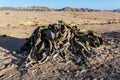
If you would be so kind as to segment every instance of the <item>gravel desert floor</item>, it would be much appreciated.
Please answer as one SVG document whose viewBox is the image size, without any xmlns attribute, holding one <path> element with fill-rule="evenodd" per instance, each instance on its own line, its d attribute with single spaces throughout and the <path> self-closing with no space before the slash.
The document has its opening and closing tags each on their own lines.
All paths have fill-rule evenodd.
<svg viewBox="0 0 120 80">
<path fill-rule="evenodd" d="M 48 12 L 44 12 L 24 11 L 0 11 L 0 80 L 119 80 L 120 78 L 120 13 L 112 12 L 61 12 L 54 11 Z M 63 20 L 67 23 L 72 22 L 74 22 L 79 25 L 79 28 L 82 29 L 92 30 L 102 35 L 104 39 L 108 41 L 111 45 L 104 45 L 98 48 L 94 49 L 95 53 L 93 53 L 91 57 L 88 57 L 88 59 L 89 65 L 81 65 L 77 63 L 72 60 L 68 60 L 67 62 L 63 63 L 53 64 L 50 62 L 40 65 L 38 65 L 35 67 L 29 69 L 25 69 L 23 66 L 24 61 L 25 63 L 26 56 L 22 53 L 17 53 L 16 50 L 20 48 L 25 42 L 25 38 L 28 38 L 32 33 L 37 26 L 42 25 L 48 25 L 48 24 L 57 22 L 59 20 Z"/>
</svg>

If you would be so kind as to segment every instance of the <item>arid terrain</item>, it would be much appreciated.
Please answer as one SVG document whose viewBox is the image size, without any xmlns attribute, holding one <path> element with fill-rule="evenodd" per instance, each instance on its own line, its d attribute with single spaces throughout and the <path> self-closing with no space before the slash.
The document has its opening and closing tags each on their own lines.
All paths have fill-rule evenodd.
<svg viewBox="0 0 120 80">
<path fill-rule="evenodd" d="M 41 11 L 37 12 L 33 11 L 10 11 L 4 10 L 6 11 L 0 11 L 0 80 L 119 80 L 120 78 L 120 13 L 114 12 L 69 12 L 57 11 L 45 11 L 41 12 Z M 81 64 L 76 63 L 72 60 L 67 61 L 66 63 L 54 64 L 50 62 L 28 69 L 23 68 L 23 62 L 24 64 L 26 58 L 25 54 L 16 52 L 25 42 L 25 38 L 28 38 L 36 27 L 40 25 L 48 25 L 48 24 L 57 22 L 59 20 L 63 20 L 67 23 L 72 22 L 76 22 L 74 23 L 78 24 L 80 29 L 85 29 L 92 30 L 102 35 L 104 39 L 108 41 L 111 45 L 104 45 L 96 49 L 93 50 L 97 53 L 92 53 L 92 57 L 88 57 L 89 66 L 83 65 L 79 65 Z"/>
</svg>

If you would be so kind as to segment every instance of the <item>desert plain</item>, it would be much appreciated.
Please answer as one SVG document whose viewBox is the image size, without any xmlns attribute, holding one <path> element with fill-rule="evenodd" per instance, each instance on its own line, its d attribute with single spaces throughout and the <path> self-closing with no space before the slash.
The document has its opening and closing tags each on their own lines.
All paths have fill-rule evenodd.
<svg viewBox="0 0 120 80">
<path fill-rule="evenodd" d="M 49 11 L 41 11 L 37 12 L 33 11 L 12 11 L 6 10 L 4 11 L 0 11 L 0 80 L 119 80 L 120 78 L 120 13 L 118 12 L 79 12 Z M 23 68 L 22 70 L 22 66 L 24 62 L 26 58 L 23 53 L 17 53 L 16 50 L 20 48 L 25 42 L 25 38 L 31 37 L 30 36 L 36 27 L 40 25 L 47 25 L 52 23 L 56 23 L 58 20 L 62 20 L 66 22 L 67 23 L 71 22 L 75 22 L 79 27 L 81 29 L 85 29 L 94 31 L 100 34 L 104 37 L 104 39 L 109 41 L 112 45 L 105 47 L 110 47 L 109 50 L 102 54 L 96 55 L 98 56 L 88 58 L 89 62 L 90 62 L 91 66 L 78 65 L 70 61 L 67 62 L 63 64 L 53 64 L 49 62 L 27 70 Z"/>
</svg>

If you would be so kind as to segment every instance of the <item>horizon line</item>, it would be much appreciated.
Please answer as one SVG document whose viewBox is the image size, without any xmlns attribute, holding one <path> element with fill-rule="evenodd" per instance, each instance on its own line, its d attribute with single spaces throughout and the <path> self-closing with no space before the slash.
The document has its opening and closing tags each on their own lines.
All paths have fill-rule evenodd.
<svg viewBox="0 0 120 80">
<path fill-rule="evenodd" d="M 74 7 L 70 6 L 72 7 L 68 6 L 60 8 L 53 8 L 45 6 L 0 6 L 0 8 L 8 7 L 11 8 L 22 8 L 35 7 L 44 7 L 54 9 L 59 9 L 68 8 L 66 7 L 70 8 L 74 8 L 81 9 L 81 8 L 88 9 L 101 10 L 116 10 L 114 9 L 99 9 L 91 8 L 85 7 L 87 8 L 83 7 Z M 115 8 L 118 9 L 120 8 Z"/>
</svg>

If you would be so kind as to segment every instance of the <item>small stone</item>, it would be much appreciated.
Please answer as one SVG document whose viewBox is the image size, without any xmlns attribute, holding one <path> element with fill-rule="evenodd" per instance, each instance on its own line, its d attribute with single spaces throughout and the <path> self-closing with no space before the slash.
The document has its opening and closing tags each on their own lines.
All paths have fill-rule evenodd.
<svg viewBox="0 0 120 80">
<path fill-rule="evenodd" d="M 98 57 L 102 56 L 100 55 L 102 54 L 98 54 Z"/>
<path fill-rule="evenodd" d="M 114 45 L 114 42 L 111 42 L 112 45 Z"/>
<path fill-rule="evenodd" d="M 16 52 L 14 51 L 11 53 L 16 54 Z"/>
<path fill-rule="evenodd" d="M 119 52 L 118 51 L 114 51 L 114 54 L 118 54 Z"/>
<path fill-rule="evenodd" d="M 80 72 L 83 73 L 88 71 L 84 69 Z"/>
<path fill-rule="evenodd" d="M 113 45 L 112 48 L 115 49 L 119 47 L 117 45 Z"/>
<path fill-rule="evenodd" d="M 70 73 L 70 71 L 68 70 L 65 72 Z"/>
<path fill-rule="evenodd" d="M 78 72 L 77 70 L 76 73 L 75 77 L 79 76 L 80 74 L 79 70 Z"/>
<path fill-rule="evenodd" d="M 111 49 L 111 46 L 106 46 L 105 49 Z"/>
</svg>

